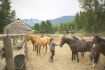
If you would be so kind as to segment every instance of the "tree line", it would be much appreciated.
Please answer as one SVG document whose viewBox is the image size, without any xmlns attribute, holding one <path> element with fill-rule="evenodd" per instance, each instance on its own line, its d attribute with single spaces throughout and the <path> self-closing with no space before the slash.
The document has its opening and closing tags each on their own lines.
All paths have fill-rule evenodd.
<svg viewBox="0 0 105 70">
<path fill-rule="evenodd" d="M 82 11 L 78 12 L 75 16 L 75 27 L 78 32 L 94 33 L 103 33 L 105 30 L 105 0 L 78 0 L 82 9 Z"/>
<path fill-rule="evenodd" d="M 43 21 L 40 23 L 35 23 L 33 27 L 33 31 L 34 29 L 33 33 L 40 33 L 44 34 L 51 33 L 49 34 L 56 33 L 64 33 L 64 31 L 67 31 L 75 29 L 74 28 L 74 22 L 67 22 L 56 24 L 58 23 L 51 23 L 48 19 L 47 21 Z"/>
<path fill-rule="evenodd" d="M 33 27 L 34 33 L 43 33 L 41 34 L 45 33 L 43 34 L 49 33 L 53 33 L 53 28 L 51 23 L 48 19 L 47 21 L 43 21 L 40 23 L 33 24 L 35 25 Z"/>
</svg>

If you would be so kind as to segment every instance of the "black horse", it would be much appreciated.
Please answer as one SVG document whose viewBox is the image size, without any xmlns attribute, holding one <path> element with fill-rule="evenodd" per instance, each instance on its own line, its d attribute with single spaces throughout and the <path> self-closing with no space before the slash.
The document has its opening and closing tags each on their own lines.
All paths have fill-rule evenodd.
<svg viewBox="0 0 105 70">
<path fill-rule="evenodd" d="M 66 42 L 70 47 L 72 52 L 72 61 L 76 59 L 77 56 L 77 62 L 79 62 L 78 52 L 86 52 L 91 50 L 92 46 L 92 42 L 88 42 L 80 40 L 78 40 L 70 38 L 64 36 L 61 40 L 60 45 L 61 48 Z"/>
<path fill-rule="evenodd" d="M 92 63 L 94 63 L 92 67 L 96 67 L 95 66 L 98 62 L 99 61 L 99 57 L 101 53 L 105 56 L 105 39 L 102 38 L 98 36 L 94 36 L 93 41 L 94 44 L 92 49 L 91 52 L 90 56 L 90 60 L 94 62 Z"/>
</svg>

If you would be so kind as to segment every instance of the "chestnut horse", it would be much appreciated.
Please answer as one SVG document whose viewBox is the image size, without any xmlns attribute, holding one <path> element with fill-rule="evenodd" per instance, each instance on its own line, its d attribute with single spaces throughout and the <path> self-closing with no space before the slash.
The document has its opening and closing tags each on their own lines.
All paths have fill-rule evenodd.
<svg viewBox="0 0 105 70">
<path fill-rule="evenodd" d="M 25 36 L 27 37 L 27 41 L 31 40 L 31 42 L 33 46 L 33 51 L 37 50 L 35 51 L 37 51 L 37 55 L 40 54 L 41 44 L 41 40 L 40 36 L 30 35 Z"/>
<path fill-rule="evenodd" d="M 50 45 L 51 38 L 50 37 L 44 36 L 45 37 L 41 37 L 41 47 L 42 45 L 44 49 L 45 46 L 45 55 L 47 51 L 47 45 L 51 46 Z"/>
<path fill-rule="evenodd" d="M 45 50 L 45 54 L 44 52 L 45 55 L 47 51 L 47 45 L 51 44 L 50 43 L 50 39 L 52 38 L 46 36 L 42 37 L 33 35 L 27 35 L 27 41 L 31 40 L 31 41 L 33 45 L 33 51 L 36 50 L 37 51 L 37 55 L 40 54 L 41 45 L 42 46 L 46 48 Z"/>
</svg>

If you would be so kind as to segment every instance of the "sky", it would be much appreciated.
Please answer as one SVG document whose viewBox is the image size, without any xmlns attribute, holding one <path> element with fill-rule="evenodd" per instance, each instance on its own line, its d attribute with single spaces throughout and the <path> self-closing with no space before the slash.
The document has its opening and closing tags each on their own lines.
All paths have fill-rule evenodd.
<svg viewBox="0 0 105 70">
<path fill-rule="evenodd" d="M 80 7 L 78 1 L 79 0 L 10 0 L 12 1 L 11 6 L 12 6 L 12 10 L 15 10 L 16 12 L 17 19 L 18 18 L 23 19 L 27 19 L 32 18 L 42 20 L 54 19 L 58 17 L 70 15 L 74 15 L 78 12 L 80 11 Z"/>
</svg>

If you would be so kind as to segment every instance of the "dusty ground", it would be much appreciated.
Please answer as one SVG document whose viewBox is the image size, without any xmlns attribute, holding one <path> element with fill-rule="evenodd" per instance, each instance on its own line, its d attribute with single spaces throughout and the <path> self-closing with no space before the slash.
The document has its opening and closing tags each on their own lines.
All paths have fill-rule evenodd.
<svg viewBox="0 0 105 70">
<path fill-rule="evenodd" d="M 49 60 L 50 53 L 48 48 L 47 53 L 48 54 L 44 55 L 44 51 L 45 50 L 41 49 L 41 55 L 39 56 L 37 56 L 35 51 L 32 51 L 32 45 L 29 41 L 28 46 L 28 51 L 29 59 L 27 63 L 28 63 L 27 66 L 27 70 L 105 70 L 104 65 L 105 67 L 105 57 L 101 55 L 99 62 L 99 63 L 96 68 L 92 68 L 90 63 L 89 60 L 88 53 L 89 52 L 85 53 L 85 57 L 83 58 L 82 59 L 80 55 L 79 54 L 80 60 L 80 62 L 79 63 L 75 63 L 71 62 L 71 51 L 67 44 L 66 44 L 61 48 L 58 46 L 56 46 L 56 53 L 54 59 L 54 63 L 50 63 Z M 59 43 L 60 39 L 61 38 L 57 38 L 55 39 L 56 43 Z"/>
<path fill-rule="evenodd" d="M 85 53 L 85 57 L 83 58 L 82 59 L 80 55 L 79 54 L 80 60 L 80 62 L 79 63 L 75 63 L 71 62 L 71 51 L 67 44 L 66 44 L 61 48 L 58 46 L 56 46 L 56 53 L 54 59 L 54 63 L 50 63 L 49 61 L 50 53 L 48 48 L 46 55 L 44 55 L 44 49 L 41 49 L 41 55 L 39 56 L 37 56 L 35 51 L 32 51 L 32 45 L 29 41 L 28 44 L 28 53 L 29 57 L 28 57 L 29 59 L 27 63 L 27 70 L 105 70 L 104 65 L 105 67 L 105 58 L 102 54 L 99 61 L 99 63 L 96 68 L 92 68 L 90 63 L 89 60 L 88 53 L 89 52 Z M 0 58 L 0 70 L 2 70 L 3 66 L 4 68 L 5 63 L 5 59 L 3 59 L 1 60 Z M 60 42 L 60 38 L 56 38 L 55 36 L 55 40 L 57 44 L 58 43 Z M 15 53 L 19 52 L 15 50 L 14 53 Z M 1 46 L 2 46 L 1 44 L 0 45 Z M 1 43 L 3 42 L 0 42 Z"/>
</svg>

